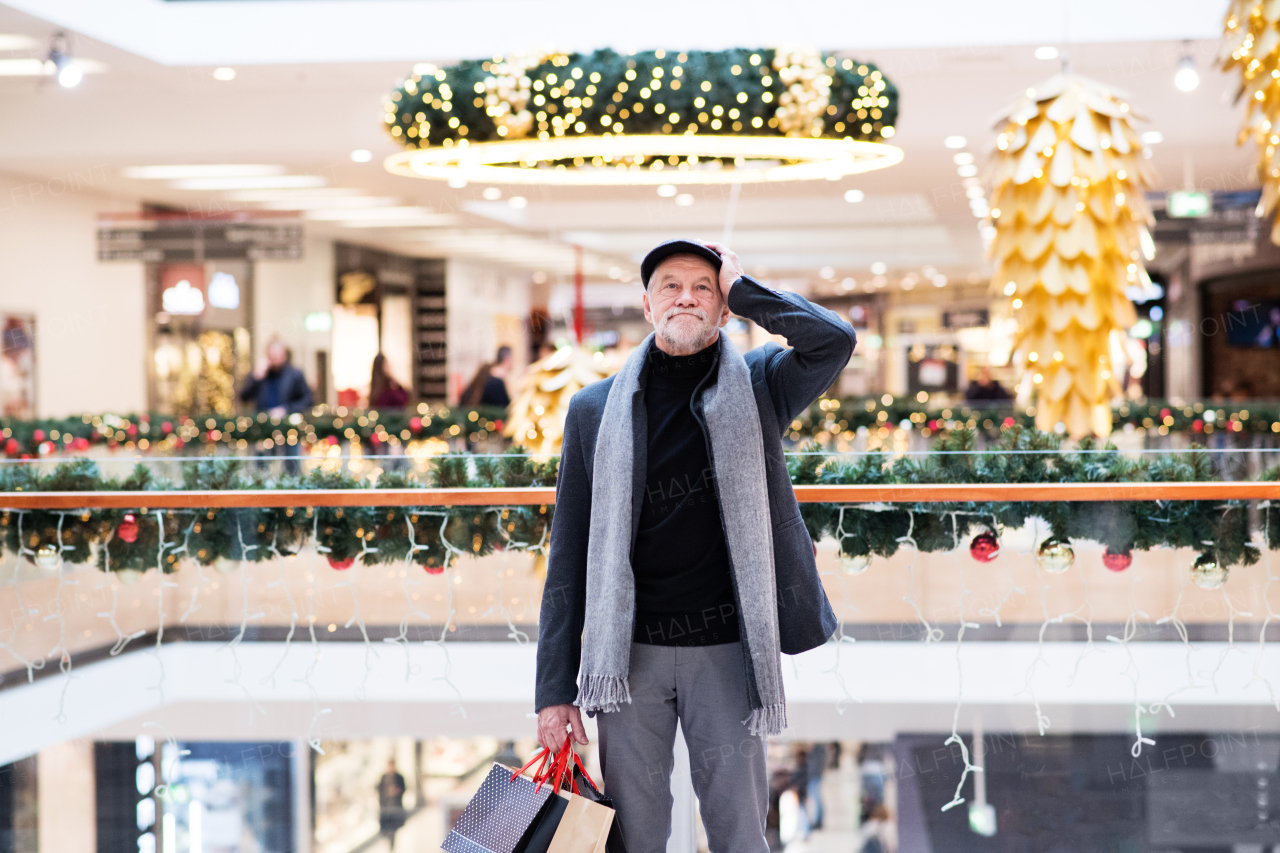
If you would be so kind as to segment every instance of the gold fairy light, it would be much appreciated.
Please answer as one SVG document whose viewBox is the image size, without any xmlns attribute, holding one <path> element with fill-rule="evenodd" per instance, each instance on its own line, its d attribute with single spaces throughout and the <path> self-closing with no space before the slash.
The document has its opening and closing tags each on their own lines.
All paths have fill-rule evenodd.
<svg viewBox="0 0 1280 853">
<path fill-rule="evenodd" d="M 570 397 L 583 387 L 613 373 L 603 360 L 578 347 L 566 346 L 530 366 L 510 407 L 504 435 L 538 455 L 553 455 L 560 452 Z"/>
<path fill-rule="evenodd" d="M 996 231 L 989 250 L 996 267 L 993 288 L 1008 297 L 1019 325 L 1015 340 L 1017 362 L 1036 397 L 1036 424 L 1041 430 L 1065 430 L 1070 436 L 1109 435 L 1111 428 L 1110 398 L 1121 390 L 1111 361 L 1113 336 L 1121 334 L 1137 320 L 1125 288 L 1150 284 L 1144 265 L 1155 253 L 1148 227 L 1153 221 L 1142 192 L 1152 178 L 1133 127 L 1130 107 L 1098 83 L 1073 75 L 1060 75 L 1029 91 L 1004 115 L 994 163 L 990 221 Z"/>
<path fill-rule="evenodd" d="M 1262 185 L 1262 194 L 1257 208 L 1258 216 L 1272 214 L 1280 203 L 1280 134 L 1276 131 L 1280 120 L 1280 4 L 1258 0 L 1233 0 L 1226 16 L 1222 55 L 1224 70 L 1238 69 L 1242 78 L 1237 98 L 1245 102 L 1245 112 L 1238 140 L 1241 145 L 1252 136 L 1259 149 L 1258 175 Z M 1280 245 L 1280 223 L 1273 225 L 1272 241 Z"/>
</svg>

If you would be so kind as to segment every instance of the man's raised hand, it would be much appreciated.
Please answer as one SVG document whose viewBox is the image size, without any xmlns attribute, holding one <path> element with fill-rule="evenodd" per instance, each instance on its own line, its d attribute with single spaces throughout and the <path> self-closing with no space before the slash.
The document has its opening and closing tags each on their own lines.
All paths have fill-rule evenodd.
<svg viewBox="0 0 1280 853">
<path fill-rule="evenodd" d="M 721 256 L 722 262 L 719 277 L 719 284 L 723 297 L 727 300 L 731 286 L 741 277 L 745 274 L 738 256 L 724 245 L 712 241 L 704 244 Z"/>
</svg>

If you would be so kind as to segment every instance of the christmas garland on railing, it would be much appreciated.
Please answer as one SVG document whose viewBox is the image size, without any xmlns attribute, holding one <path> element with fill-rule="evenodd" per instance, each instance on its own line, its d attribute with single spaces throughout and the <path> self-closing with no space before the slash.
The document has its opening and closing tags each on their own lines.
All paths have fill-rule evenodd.
<svg viewBox="0 0 1280 853">
<path fill-rule="evenodd" d="M 375 445 L 384 443 L 394 445 L 427 438 L 480 440 L 501 432 L 506 411 L 496 407 L 454 408 L 421 404 L 414 410 L 354 410 L 317 408 L 301 414 L 273 418 L 264 413 L 231 415 L 209 414 L 182 417 L 153 413 L 121 415 L 106 414 L 32 420 L 0 418 L 0 457 L 34 458 L 60 451 L 79 452 L 97 446 L 147 452 L 176 453 L 192 446 L 227 449 L 242 455 L 272 451 L 276 446 L 353 441 Z"/>
<path fill-rule="evenodd" d="M 303 501 L 298 507 L 130 511 L 110 509 L 0 511 L 0 539 L 5 549 L 49 569 L 93 559 L 102 570 L 125 571 L 129 579 L 158 564 L 167 572 L 176 571 L 185 559 L 230 572 L 242 560 L 262 562 L 314 544 L 335 568 L 400 561 L 412 549 L 413 562 L 438 573 L 465 554 L 483 556 L 498 550 L 546 553 L 553 506 L 387 508 L 383 507 L 307 507 Z M 873 554 L 887 558 L 908 543 L 925 552 L 956 549 L 976 529 L 970 552 L 984 562 L 996 553 L 1000 529 L 1020 527 L 1033 517 L 1045 520 L 1047 537 L 1036 556 L 1050 572 L 1061 566 L 1072 539 L 1097 541 L 1107 548 L 1104 562 L 1116 571 L 1128 567 L 1132 550 L 1185 546 L 1201 551 L 1202 580 L 1224 580 L 1226 566 L 1255 563 L 1259 557 L 1246 501 L 1189 501 L 1057 502 L 1000 501 L 877 505 L 801 504 L 801 513 L 812 538 L 835 537 L 845 571 L 863 571 Z M 812 446 L 789 459 L 790 476 L 795 484 L 1175 482 L 1215 480 L 1208 454 L 1197 452 L 1137 460 L 1088 441 L 1064 453 L 1058 437 L 1016 425 L 1003 431 L 995 452 L 977 453 L 975 432 L 966 428 L 941 436 L 928 456 L 895 458 L 875 452 L 849 460 L 825 455 Z M 137 491 L 143 507 L 146 492 L 159 490 L 358 489 L 370 487 L 339 469 L 270 478 L 252 472 L 238 459 L 210 459 L 191 463 L 180 486 L 156 480 L 142 464 L 123 480 L 104 478 L 92 460 L 66 461 L 46 475 L 30 464 L 0 468 L 0 508 L 4 492 L 73 491 Z M 558 460 L 541 461 L 514 451 L 494 456 L 451 454 L 435 457 L 424 482 L 391 470 L 378 477 L 377 488 L 505 488 L 554 485 Z M 1280 506 L 1265 502 L 1258 513 L 1264 547 L 1280 550 Z M 1280 481 L 1280 466 L 1262 475 L 1265 480 Z"/>
<path fill-rule="evenodd" d="M 500 436 L 506 414 L 502 409 L 431 407 L 424 404 L 411 411 L 335 411 L 323 409 L 275 420 L 264 414 L 173 416 L 151 413 L 123 415 L 85 415 L 67 418 L 31 420 L 0 418 L 0 457 L 39 458 L 58 452 L 78 452 L 97 446 L 143 453 L 175 453 L 222 448 L 240 455 L 272 451 L 276 444 L 292 439 L 301 443 L 356 441 L 369 445 L 396 444 L 431 438 L 477 441 Z M 837 438 L 852 440 L 859 430 L 915 430 L 929 438 L 949 431 L 970 429 L 995 441 L 1008 426 L 1033 427 L 1035 409 L 976 401 L 949 407 L 928 406 L 910 399 L 887 396 L 820 400 L 792 423 L 789 438 L 797 443 L 813 439 L 825 447 Z M 1197 440 L 1216 433 L 1280 437 L 1280 404 L 1269 402 L 1222 403 L 1157 401 L 1126 403 L 1113 409 L 1113 422 L 1118 431 L 1130 425 L 1151 435 L 1185 434 Z"/>
<path fill-rule="evenodd" d="M 892 431 L 896 429 L 916 430 L 926 437 L 954 430 L 972 430 L 997 440 L 1003 430 L 1014 425 L 1033 428 L 1036 408 L 1017 406 L 1012 402 L 972 401 L 944 407 L 919 403 L 913 399 L 884 396 L 820 400 L 791 424 L 790 438 L 794 441 L 814 439 L 824 446 L 836 438 L 852 439 L 860 429 Z M 1151 436 L 1181 433 L 1198 440 L 1215 433 L 1270 436 L 1280 439 L 1280 404 L 1273 402 L 1219 402 L 1151 400 L 1143 403 L 1125 403 L 1113 408 L 1112 423 L 1118 432 L 1130 427 Z"/>
</svg>

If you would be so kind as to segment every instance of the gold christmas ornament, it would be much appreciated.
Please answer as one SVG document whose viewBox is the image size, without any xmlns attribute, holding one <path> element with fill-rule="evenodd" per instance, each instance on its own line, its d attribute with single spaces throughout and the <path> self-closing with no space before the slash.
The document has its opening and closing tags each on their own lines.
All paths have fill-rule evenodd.
<svg viewBox="0 0 1280 853">
<path fill-rule="evenodd" d="M 1066 540 L 1050 538 L 1041 543 L 1036 553 L 1036 561 L 1038 566 L 1045 571 L 1052 574 L 1057 574 L 1066 572 L 1073 566 L 1075 557 L 1073 549 Z"/>
<path fill-rule="evenodd" d="M 780 49 L 775 54 L 773 65 L 780 81 L 786 88 L 779 97 L 776 115 L 779 129 L 788 136 L 821 136 L 824 125 L 824 119 L 830 100 L 832 79 L 820 53 L 814 50 Z"/>
<path fill-rule="evenodd" d="M 1112 340 L 1133 325 L 1137 318 L 1125 291 L 1128 286 L 1150 286 L 1144 263 L 1155 255 L 1148 226 L 1154 222 L 1143 195 L 1153 176 L 1145 163 L 1130 107 L 1100 83 L 1064 73 L 1034 88 L 1004 115 L 998 137 L 989 220 L 995 231 L 989 250 L 996 269 L 992 287 L 1008 297 L 1019 328 L 1015 337 L 1016 361 L 1036 395 L 1036 426 L 1044 431 L 1063 430 L 1073 437 L 1111 433 L 1110 398 L 1121 390 L 1111 362 Z"/>
<path fill-rule="evenodd" d="M 1217 560 L 1210 554 L 1201 554 L 1194 562 L 1191 569 L 1193 582 L 1202 589 L 1211 590 L 1222 588 L 1226 581 L 1228 574 L 1227 568 L 1219 564 Z"/>
<path fill-rule="evenodd" d="M 842 553 L 839 556 L 839 563 L 841 571 L 845 574 L 851 576 L 860 575 L 868 570 L 871 562 L 870 555 L 850 555 Z"/>
<path fill-rule="evenodd" d="M 140 570 L 127 568 L 114 570 L 113 572 L 120 582 L 125 585 L 131 585 L 135 584 L 142 579 L 144 572 Z"/>
<path fill-rule="evenodd" d="M 1280 136 L 1276 129 L 1280 121 L 1280 3 L 1270 0 L 1233 0 L 1227 13 L 1221 57 L 1225 71 L 1239 69 L 1241 80 L 1237 98 L 1245 102 L 1245 112 L 1238 141 L 1241 145 L 1252 136 L 1259 149 L 1258 175 L 1263 188 L 1257 211 L 1259 216 L 1272 214 L 1280 203 Z M 1272 241 L 1280 244 L 1280 222 L 1273 224 Z"/>
<path fill-rule="evenodd" d="M 509 418 L 503 434 L 536 455 L 550 455 L 559 454 L 570 397 L 583 387 L 615 372 L 607 367 L 603 359 L 578 347 L 567 346 L 531 365 L 522 382 L 522 386 L 509 409 Z"/>
<path fill-rule="evenodd" d="M 57 570 L 60 566 L 62 561 L 56 545 L 45 545 L 38 548 L 35 555 L 34 562 L 39 568 L 52 571 Z"/>
</svg>

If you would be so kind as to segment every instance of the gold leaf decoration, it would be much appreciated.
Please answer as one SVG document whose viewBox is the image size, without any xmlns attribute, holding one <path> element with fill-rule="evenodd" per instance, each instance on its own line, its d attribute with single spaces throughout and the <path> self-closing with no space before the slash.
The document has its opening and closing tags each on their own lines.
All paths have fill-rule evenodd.
<svg viewBox="0 0 1280 853">
<path fill-rule="evenodd" d="M 1241 83 L 1238 98 L 1245 101 L 1245 112 L 1238 140 L 1241 145 L 1252 136 L 1259 149 L 1258 175 L 1263 188 L 1257 211 L 1260 216 L 1273 213 L 1280 202 L 1280 135 L 1276 127 L 1280 119 L 1280 2 L 1273 0 L 1233 0 L 1227 13 L 1222 51 L 1223 70 L 1240 69 Z M 1280 223 L 1273 225 L 1271 240 L 1280 245 Z"/>
<path fill-rule="evenodd" d="M 1142 156 L 1142 146 L 1132 126 L 1131 108 L 1100 83 L 1064 73 L 1031 90 L 1002 116 L 992 177 L 991 222 L 995 231 L 989 250 L 996 269 L 992 287 L 1010 298 L 1018 329 L 1015 340 L 1016 362 L 1036 396 L 1036 426 L 1043 430 L 1063 429 L 1073 437 L 1110 434 L 1111 426 L 1110 398 L 1121 391 L 1111 361 L 1113 335 L 1124 333 L 1137 319 L 1124 290 L 1131 285 L 1150 286 L 1144 263 L 1155 254 L 1148 227 L 1153 221 L 1142 191 L 1154 179 Z"/>
<path fill-rule="evenodd" d="M 577 347 L 566 346 L 530 366 L 509 409 L 509 418 L 503 434 L 532 453 L 540 455 L 554 455 L 560 452 L 570 397 L 583 387 L 610 375 L 613 371 L 594 354 Z"/>
</svg>

